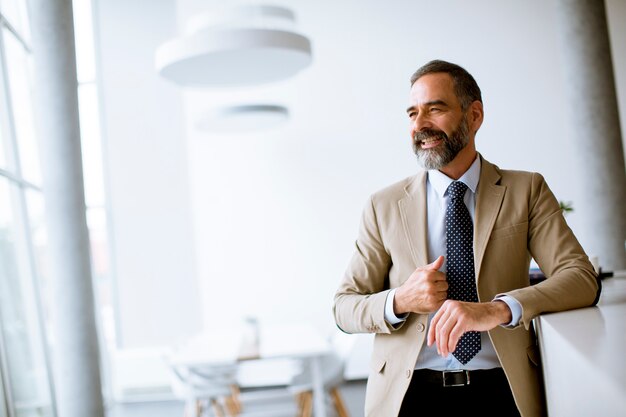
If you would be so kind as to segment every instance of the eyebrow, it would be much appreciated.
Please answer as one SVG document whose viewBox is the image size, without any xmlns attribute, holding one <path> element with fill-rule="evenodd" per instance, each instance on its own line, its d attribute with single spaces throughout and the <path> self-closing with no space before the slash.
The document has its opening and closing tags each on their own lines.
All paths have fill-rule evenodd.
<svg viewBox="0 0 626 417">
<path fill-rule="evenodd" d="M 434 101 L 430 101 L 423 104 L 424 106 L 441 105 L 448 107 L 448 104 L 442 100 L 432 100 Z M 414 106 L 409 106 L 406 110 L 407 113 L 415 109 L 416 106 L 412 105 Z"/>
</svg>

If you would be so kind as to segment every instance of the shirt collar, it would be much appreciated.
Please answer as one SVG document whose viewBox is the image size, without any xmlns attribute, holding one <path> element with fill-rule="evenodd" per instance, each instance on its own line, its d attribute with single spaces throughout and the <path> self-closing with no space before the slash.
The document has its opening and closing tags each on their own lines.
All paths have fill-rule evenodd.
<svg viewBox="0 0 626 417">
<path fill-rule="evenodd" d="M 469 169 L 457 180 L 462 182 L 475 194 L 479 182 L 481 169 L 481 163 L 480 158 L 478 154 Z M 438 170 L 428 170 L 428 180 L 433 188 L 442 199 L 446 191 L 449 186 L 454 180 L 450 178 Z"/>
</svg>

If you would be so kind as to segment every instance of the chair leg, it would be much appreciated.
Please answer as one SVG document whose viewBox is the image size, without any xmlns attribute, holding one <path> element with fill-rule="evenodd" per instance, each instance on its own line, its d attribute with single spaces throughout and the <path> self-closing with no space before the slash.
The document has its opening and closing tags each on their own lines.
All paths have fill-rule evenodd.
<svg viewBox="0 0 626 417">
<path fill-rule="evenodd" d="M 312 415 L 312 392 L 308 391 L 301 394 L 302 396 L 301 405 L 302 403 L 301 413 L 301 417 L 311 417 Z"/>
<path fill-rule="evenodd" d="M 297 394 L 296 395 L 296 401 L 299 412 L 299 415 L 301 415 L 303 411 L 305 398 L 305 392 L 301 392 Z"/>
<path fill-rule="evenodd" d="M 225 417 L 224 411 L 221 405 L 217 400 L 213 398 L 210 401 L 211 406 L 216 417 Z"/>
<path fill-rule="evenodd" d="M 226 409 L 230 417 L 235 417 L 239 415 L 240 411 L 237 404 L 237 400 L 231 396 L 229 396 L 224 398 Z"/>
<path fill-rule="evenodd" d="M 331 395 L 334 401 L 335 407 L 339 417 L 349 417 L 349 412 L 348 414 L 347 408 L 340 394 L 339 389 L 336 387 L 331 389 Z"/>
<path fill-rule="evenodd" d="M 240 390 L 238 385 L 234 384 L 230 386 L 231 395 L 226 400 L 227 407 L 231 416 L 236 416 L 240 414 L 242 410 L 242 405 L 240 399 Z"/>
</svg>

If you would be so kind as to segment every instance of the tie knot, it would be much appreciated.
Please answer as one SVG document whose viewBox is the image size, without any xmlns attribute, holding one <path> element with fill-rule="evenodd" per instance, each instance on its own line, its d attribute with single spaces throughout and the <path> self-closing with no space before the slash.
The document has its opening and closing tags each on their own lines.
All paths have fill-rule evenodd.
<svg viewBox="0 0 626 417">
<path fill-rule="evenodd" d="M 452 200 L 454 200 L 458 198 L 463 198 L 464 194 L 467 189 L 467 186 L 462 182 L 458 181 L 454 181 L 449 185 L 448 190 L 448 194 Z"/>
</svg>

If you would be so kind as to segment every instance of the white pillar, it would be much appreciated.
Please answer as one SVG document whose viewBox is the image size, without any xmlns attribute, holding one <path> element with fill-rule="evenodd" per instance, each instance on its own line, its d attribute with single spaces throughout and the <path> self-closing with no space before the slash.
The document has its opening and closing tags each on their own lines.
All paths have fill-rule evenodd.
<svg viewBox="0 0 626 417">
<path fill-rule="evenodd" d="M 579 187 L 585 197 L 574 202 L 574 209 L 581 215 L 584 225 L 580 238 L 588 253 L 599 257 L 601 268 L 609 270 L 626 269 L 626 175 L 617 101 L 604 0 L 557 0 L 557 11 L 565 81 L 569 99 L 570 121 L 573 128 L 572 145 L 579 156 L 577 165 L 562 174 L 572 177 L 572 187 Z"/>
<path fill-rule="evenodd" d="M 53 350 L 52 354 L 57 411 L 59 417 L 104 417 L 91 269 L 88 232 L 86 222 L 81 154 L 72 4 L 71 0 L 30 0 L 31 24 L 35 77 L 36 120 L 39 143 L 48 231 L 50 276 L 52 293 L 51 302 Z"/>
</svg>

